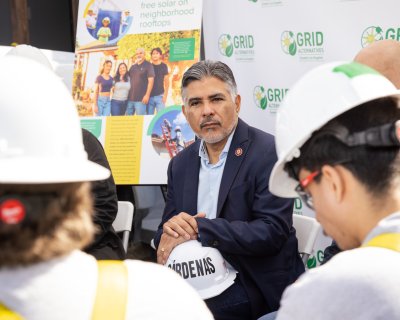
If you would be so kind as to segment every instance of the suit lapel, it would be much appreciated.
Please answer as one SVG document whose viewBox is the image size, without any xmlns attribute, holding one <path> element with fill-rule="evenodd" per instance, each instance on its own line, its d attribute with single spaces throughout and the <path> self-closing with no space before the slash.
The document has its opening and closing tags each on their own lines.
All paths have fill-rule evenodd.
<svg viewBox="0 0 400 320">
<path fill-rule="evenodd" d="M 198 156 L 198 152 L 200 144 L 200 140 L 196 140 L 197 147 L 191 149 L 192 154 L 189 155 L 189 161 L 187 161 L 185 173 L 183 190 L 182 194 L 183 198 L 183 211 L 193 215 L 197 214 L 198 185 L 199 181 L 200 157 Z"/>
<path fill-rule="evenodd" d="M 248 125 L 239 119 L 228 153 L 228 154 L 224 169 L 220 187 L 219 192 L 217 208 L 217 217 L 220 215 L 221 211 L 233 182 L 245 157 L 249 146 L 248 133 Z"/>
</svg>

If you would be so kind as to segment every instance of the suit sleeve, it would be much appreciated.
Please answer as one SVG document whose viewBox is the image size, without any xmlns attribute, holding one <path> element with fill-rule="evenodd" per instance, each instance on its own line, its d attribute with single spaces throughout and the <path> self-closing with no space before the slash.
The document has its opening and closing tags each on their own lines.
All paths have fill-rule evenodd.
<svg viewBox="0 0 400 320">
<path fill-rule="evenodd" d="M 274 255 L 278 253 L 286 242 L 292 229 L 292 220 L 293 200 L 276 197 L 270 193 L 268 184 L 271 171 L 277 157 L 273 142 L 270 148 L 262 153 L 260 152 L 252 163 L 246 164 L 249 170 L 246 174 L 249 180 L 242 186 L 231 189 L 223 209 L 224 215 L 217 219 L 196 218 L 199 226 L 200 240 L 203 246 L 215 247 L 223 253 L 227 254 L 260 256 L 265 255 Z"/>
</svg>

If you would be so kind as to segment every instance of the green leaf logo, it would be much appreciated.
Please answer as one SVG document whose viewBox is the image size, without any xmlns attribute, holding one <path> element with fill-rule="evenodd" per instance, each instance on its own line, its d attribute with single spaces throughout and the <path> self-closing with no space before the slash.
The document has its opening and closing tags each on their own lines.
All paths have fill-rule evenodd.
<svg viewBox="0 0 400 320">
<path fill-rule="evenodd" d="M 233 45 L 229 45 L 226 49 L 225 55 L 228 57 L 231 57 L 233 53 Z"/>
<path fill-rule="evenodd" d="M 297 46 L 295 42 L 294 42 L 290 44 L 289 47 L 289 54 L 293 56 L 295 55 L 297 50 Z"/>
<path fill-rule="evenodd" d="M 261 110 L 265 110 L 267 108 L 268 102 L 264 87 L 262 86 L 256 86 L 253 91 L 253 98 L 255 103 L 257 107 L 263 109 Z"/>
<path fill-rule="evenodd" d="M 223 56 L 231 57 L 233 53 L 233 45 L 231 36 L 228 34 L 223 34 L 219 37 L 218 41 L 218 45 L 219 51 Z"/>
<path fill-rule="evenodd" d="M 297 50 L 297 45 L 295 41 L 295 36 L 293 32 L 291 31 L 284 31 L 281 35 L 281 47 L 284 52 L 285 53 L 293 56 L 296 54 Z"/>
<path fill-rule="evenodd" d="M 374 42 L 384 39 L 383 32 L 382 28 L 378 26 L 371 26 L 369 27 L 368 27 L 363 31 L 361 39 L 361 45 L 363 48 Z"/>
</svg>

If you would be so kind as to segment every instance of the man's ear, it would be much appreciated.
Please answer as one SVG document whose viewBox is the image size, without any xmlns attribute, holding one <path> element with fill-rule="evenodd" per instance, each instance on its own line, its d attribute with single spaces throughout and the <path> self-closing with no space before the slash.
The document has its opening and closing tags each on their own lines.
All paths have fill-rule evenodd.
<svg viewBox="0 0 400 320">
<path fill-rule="evenodd" d="M 321 170 L 323 176 L 324 182 L 329 189 L 329 191 L 337 202 L 340 203 L 342 202 L 346 194 L 347 190 L 347 178 L 341 166 L 336 166 L 324 165 Z"/>
<path fill-rule="evenodd" d="M 187 117 L 185 107 L 186 106 L 182 105 L 182 112 L 184 115 L 187 121 Z"/>
<path fill-rule="evenodd" d="M 241 96 L 238 94 L 235 99 L 236 110 L 237 114 L 239 113 L 241 105 Z"/>
</svg>

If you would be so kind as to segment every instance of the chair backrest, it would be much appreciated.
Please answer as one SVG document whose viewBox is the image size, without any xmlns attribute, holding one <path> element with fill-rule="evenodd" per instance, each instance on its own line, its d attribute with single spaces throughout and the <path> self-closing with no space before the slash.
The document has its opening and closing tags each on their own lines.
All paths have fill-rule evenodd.
<svg viewBox="0 0 400 320">
<path fill-rule="evenodd" d="M 116 232 L 122 232 L 123 236 L 122 240 L 125 251 L 127 253 L 129 239 L 129 235 L 131 231 L 134 213 L 134 207 L 132 203 L 128 201 L 118 201 L 118 210 L 117 215 L 113 223 L 113 227 Z"/>
<path fill-rule="evenodd" d="M 305 265 L 307 265 L 307 261 L 313 250 L 316 239 L 318 235 L 319 230 L 321 226 L 320 225 L 315 218 L 294 214 L 293 217 L 293 224 L 296 230 L 296 234 L 298 241 L 298 248 L 299 252 L 302 256 L 302 260 Z"/>
</svg>

